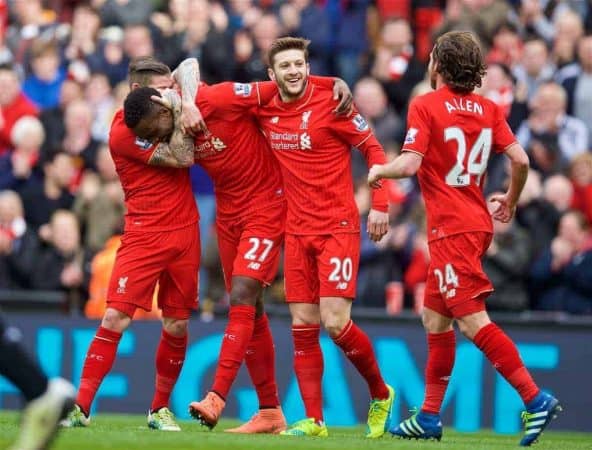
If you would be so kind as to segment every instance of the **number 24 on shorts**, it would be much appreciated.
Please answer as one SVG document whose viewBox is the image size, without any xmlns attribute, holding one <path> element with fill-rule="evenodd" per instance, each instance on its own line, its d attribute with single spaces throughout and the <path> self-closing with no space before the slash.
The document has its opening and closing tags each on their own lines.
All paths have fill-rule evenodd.
<svg viewBox="0 0 592 450">
<path fill-rule="evenodd" d="M 448 299 L 456 297 L 456 289 L 459 285 L 458 277 L 455 272 L 451 263 L 447 263 L 444 268 L 444 273 L 439 269 L 434 269 L 434 274 L 438 280 L 439 289 L 440 293 Z"/>
</svg>

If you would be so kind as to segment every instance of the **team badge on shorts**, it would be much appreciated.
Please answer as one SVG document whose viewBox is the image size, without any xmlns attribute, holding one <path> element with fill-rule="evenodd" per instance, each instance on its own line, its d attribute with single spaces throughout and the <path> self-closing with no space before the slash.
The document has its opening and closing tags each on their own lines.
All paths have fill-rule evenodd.
<svg viewBox="0 0 592 450">
<path fill-rule="evenodd" d="M 250 96 L 251 92 L 252 89 L 250 84 L 242 83 L 234 83 L 234 91 L 235 95 L 240 96 L 246 97 Z"/>
</svg>

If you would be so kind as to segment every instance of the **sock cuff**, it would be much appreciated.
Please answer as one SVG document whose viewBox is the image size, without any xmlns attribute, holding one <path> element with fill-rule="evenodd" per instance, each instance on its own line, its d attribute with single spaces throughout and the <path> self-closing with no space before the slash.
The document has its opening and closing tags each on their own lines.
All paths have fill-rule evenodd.
<svg viewBox="0 0 592 450">
<path fill-rule="evenodd" d="M 228 315 L 230 320 L 234 316 L 246 317 L 250 320 L 255 321 L 256 310 L 255 306 L 249 305 L 233 305 L 235 306 L 230 306 Z"/>
<path fill-rule="evenodd" d="M 353 322 L 354 321 L 350 319 L 345 325 L 338 335 L 333 338 L 334 342 L 337 343 L 344 339 L 353 328 L 355 326 Z"/>
<path fill-rule="evenodd" d="M 169 333 L 163 328 L 162 330 L 161 339 L 166 342 L 170 344 L 171 346 L 181 348 L 185 348 L 187 343 L 188 337 L 187 333 L 183 336 L 179 337 L 173 335 Z"/>
<path fill-rule="evenodd" d="M 455 346 L 456 341 L 455 336 L 455 330 L 450 330 L 445 332 L 439 333 L 427 333 L 428 345 L 434 344 L 442 346 L 447 344 L 451 346 Z"/>
<path fill-rule="evenodd" d="M 473 339 L 475 345 L 480 348 L 488 344 L 492 336 L 497 335 L 501 330 L 493 321 L 480 329 L 476 334 Z"/>
<path fill-rule="evenodd" d="M 118 343 L 122 337 L 122 333 L 119 333 L 115 331 L 110 330 L 101 326 L 99 326 L 95 335 L 95 338 L 98 338 L 104 341 L 109 341 L 114 343 Z"/>
<path fill-rule="evenodd" d="M 305 324 L 303 325 L 292 325 L 292 333 L 314 332 L 319 333 L 320 333 L 320 324 Z"/>
</svg>

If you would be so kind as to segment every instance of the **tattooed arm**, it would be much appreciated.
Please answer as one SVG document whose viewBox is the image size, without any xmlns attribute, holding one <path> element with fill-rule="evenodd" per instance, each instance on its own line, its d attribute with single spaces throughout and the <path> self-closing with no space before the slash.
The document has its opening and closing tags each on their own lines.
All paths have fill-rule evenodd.
<svg viewBox="0 0 592 450">
<path fill-rule="evenodd" d="M 196 105 L 196 98 L 200 79 L 199 64 L 196 58 L 188 58 L 181 62 L 181 63 L 173 73 L 173 76 L 181 91 L 182 101 L 182 108 L 181 123 L 184 129 L 191 134 L 206 130 L 206 126 L 200 111 Z"/>
<path fill-rule="evenodd" d="M 162 97 L 153 97 L 152 99 L 157 102 L 170 109 L 173 113 L 174 127 L 169 142 L 163 142 L 158 144 L 149 161 L 149 164 L 163 166 L 182 168 L 189 167 L 194 163 L 194 138 L 184 133 L 181 124 L 181 100 L 178 94 L 173 90 L 168 90 L 162 93 Z"/>
</svg>

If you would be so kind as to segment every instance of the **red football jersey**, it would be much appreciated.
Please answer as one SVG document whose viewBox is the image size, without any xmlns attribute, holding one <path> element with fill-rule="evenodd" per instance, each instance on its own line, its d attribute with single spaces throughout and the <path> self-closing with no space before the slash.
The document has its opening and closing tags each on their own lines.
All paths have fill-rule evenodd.
<svg viewBox="0 0 592 450">
<path fill-rule="evenodd" d="M 123 110 L 119 110 L 115 115 L 111 127 L 109 139 L 110 151 L 125 194 L 126 213 L 125 218 L 125 231 L 167 231 L 187 226 L 197 222 L 199 217 L 192 192 L 188 169 L 183 169 L 149 165 L 148 163 L 156 146 L 145 140 L 139 138 L 124 124 Z"/>
<path fill-rule="evenodd" d="M 252 112 L 262 101 L 268 101 L 278 92 L 274 82 L 254 83 L 249 84 L 225 82 L 213 85 L 200 85 L 197 96 L 197 104 L 208 127 L 208 132 L 199 134 L 196 138 L 195 162 L 203 167 L 213 180 L 217 206 L 217 216 L 222 217 L 244 215 L 270 205 L 284 198 L 280 169 L 268 146 Z"/>
<path fill-rule="evenodd" d="M 472 93 L 465 95 L 457 94 L 445 86 L 435 91 L 413 99 L 409 108 L 407 133 L 402 150 L 416 152 L 424 157 L 418 173 L 419 184 L 425 201 L 427 213 L 428 239 L 433 240 L 463 232 L 478 231 L 492 232 L 492 220 L 486 206 L 482 191 L 490 151 L 503 152 L 516 140 L 505 119 L 503 111 L 493 102 L 479 95 Z"/>
<path fill-rule="evenodd" d="M 332 90 L 325 87 L 308 83 L 305 93 L 298 101 L 284 104 L 278 94 L 258 112 L 260 124 L 264 130 L 271 148 L 280 162 L 288 204 L 287 226 L 286 231 L 293 234 L 308 234 L 312 235 L 359 231 L 359 213 L 353 196 L 354 191 L 351 170 L 351 146 L 357 147 L 363 154 L 369 166 L 386 162 L 384 152 L 364 118 L 355 110 L 348 116 L 338 116 L 332 112 L 335 107 Z M 387 194 L 384 187 L 373 191 L 372 208 L 387 212 Z"/>
</svg>

